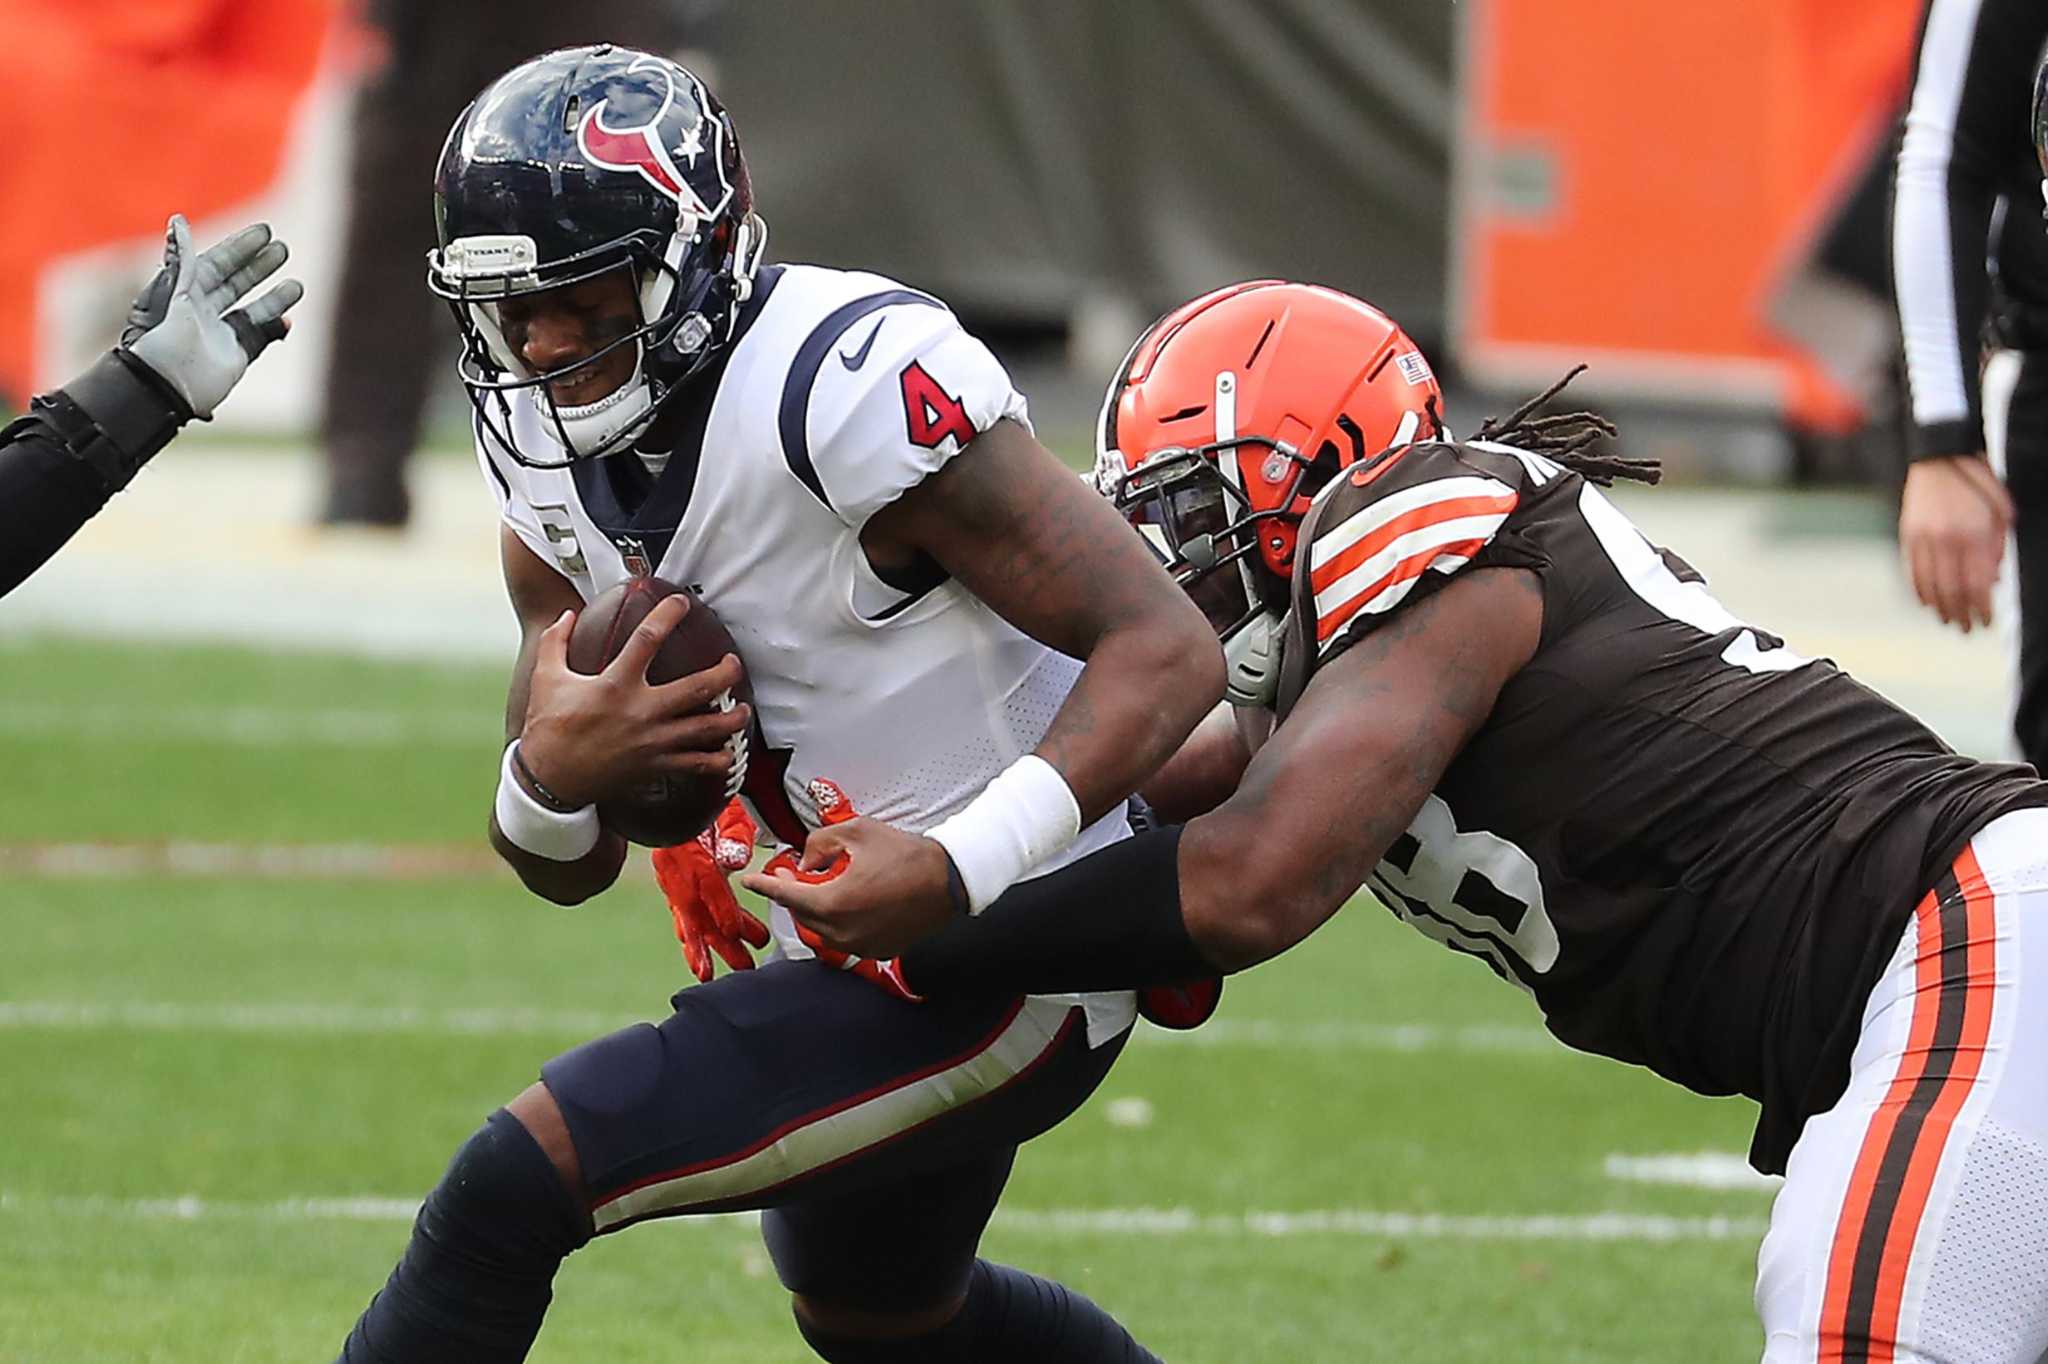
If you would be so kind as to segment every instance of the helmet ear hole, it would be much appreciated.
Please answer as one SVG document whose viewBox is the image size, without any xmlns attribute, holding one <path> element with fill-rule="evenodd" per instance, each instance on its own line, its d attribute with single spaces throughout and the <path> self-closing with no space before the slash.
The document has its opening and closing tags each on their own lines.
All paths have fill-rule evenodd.
<svg viewBox="0 0 2048 1364">
<path fill-rule="evenodd" d="M 1334 442 L 1326 439 L 1318 449 L 1303 477 L 1298 495 L 1312 498 L 1341 472 L 1341 458 Z"/>
<path fill-rule="evenodd" d="M 1363 430 L 1357 422 L 1347 413 L 1339 413 L 1335 419 L 1335 424 L 1347 437 L 1351 446 L 1351 462 L 1363 461 L 1371 452 L 1368 448 Z"/>
</svg>

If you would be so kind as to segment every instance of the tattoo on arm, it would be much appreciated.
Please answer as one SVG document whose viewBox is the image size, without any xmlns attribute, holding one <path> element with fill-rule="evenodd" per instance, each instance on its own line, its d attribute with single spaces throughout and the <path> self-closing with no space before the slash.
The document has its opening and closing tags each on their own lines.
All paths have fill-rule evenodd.
<svg viewBox="0 0 2048 1364">
<path fill-rule="evenodd" d="M 1489 717 L 1505 684 L 1533 654 L 1541 626 L 1541 584 L 1534 574 L 1517 570 L 1481 570 L 1396 618 L 1352 647 L 1330 669 L 1330 682 L 1346 712 L 1386 715 L 1387 727 L 1345 800 L 1322 810 L 1324 857 L 1316 868 L 1318 897 L 1340 903 L 1358 888 L 1409 824 L 1458 754 Z M 1469 627 L 1489 616 L 1510 627 L 1499 632 Z M 1462 589 L 1457 599 L 1442 601 L 1454 588 Z M 1426 675 L 1412 664 L 1426 659 Z"/>
<path fill-rule="evenodd" d="M 1022 427 L 1006 420 L 978 437 L 972 447 L 876 519 L 904 508 L 904 531 L 968 588 L 1033 637 L 1074 657 L 1083 657 L 1103 630 L 1140 617 L 1158 602 L 1161 588 L 1179 597 L 1137 537 L 1109 505 L 1039 447 Z"/>
<path fill-rule="evenodd" d="M 1109 505 L 1014 422 L 1002 421 L 977 437 L 969 449 L 869 521 L 869 529 L 900 549 L 922 550 L 1012 625 L 1055 650 L 1085 661 L 1084 670 L 1037 748 L 1073 787 L 1085 823 L 1114 806 L 1169 757 L 1222 692 L 1221 651 L 1201 613 L 1168 578 L 1137 535 Z"/>
<path fill-rule="evenodd" d="M 1201 878 L 1184 876 L 1183 886 L 1213 880 L 1219 889 L 1188 910 L 1191 929 L 1207 928 L 1223 945 L 1216 958 L 1240 964 L 1266 959 L 1307 936 L 1359 889 L 1491 712 L 1504 686 L 1535 652 L 1542 622 L 1541 582 L 1521 569 L 1473 571 L 1399 614 L 1321 669 L 1294 709 L 1252 761 L 1236 794 L 1213 814 L 1190 824 L 1185 844 L 1207 860 Z"/>
</svg>

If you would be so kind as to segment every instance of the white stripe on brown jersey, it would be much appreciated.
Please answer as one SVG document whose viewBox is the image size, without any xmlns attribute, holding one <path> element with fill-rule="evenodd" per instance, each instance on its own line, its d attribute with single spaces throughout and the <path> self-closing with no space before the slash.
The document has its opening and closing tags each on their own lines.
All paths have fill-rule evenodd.
<svg viewBox="0 0 2048 1364">
<path fill-rule="evenodd" d="M 1424 571 L 1452 572 L 1466 564 L 1502 525 L 1519 502 L 1515 490 L 1491 476 L 1474 473 L 1430 479 L 1365 503 L 1330 525 L 1319 527 L 1309 550 L 1309 576 L 1319 645 L 1326 644 L 1357 616 L 1385 613 L 1404 600 Z M 1362 486 L 1372 479 L 1363 467 L 1351 479 Z"/>
</svg>

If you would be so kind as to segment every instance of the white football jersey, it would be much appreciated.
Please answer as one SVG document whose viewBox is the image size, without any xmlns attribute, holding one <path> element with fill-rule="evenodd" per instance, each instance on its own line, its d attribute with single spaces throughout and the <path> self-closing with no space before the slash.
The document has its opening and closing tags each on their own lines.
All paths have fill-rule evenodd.
<svg viewBox="0 0 2048 1364">
<path fill-rule="evenodd" d="M 746 666 L 765 743 L 752 762 L 780 764 L 789 804 L 815 826 L 805 784 L 817 776 L 836 782 L 859 812 L 920 833 L 961 809 L 1012 761 L 1036 749 L 1082 665 L 1026 636 L 957 584 L 935 573 L 912 591 L 884 583 L 869 566 L 857 536 L 869 517 L 945 464 L 976 433 L 1005 418 L 1028 424 L 1025 402 L 996 358 L 937 300 L 875 275 L 797 264 L 763 271 L 737 337 L 692 385 L 704 395 L 674 423 L 682 433 L 659 476 L 625 452 L 552 471 L 525 467 L 479 429 L 478 456 L 507 524 L 588 601 L 638 571 L 691 587 L 730 629 Z M 1045 873 L 1130 834 L 1122 805 L 1037 870 Z M 559 448 L 535 404 L 522 395 L 512 401 L 512 432 L 524 448 L 557 459 Z M 1112 1037 L 1133 1021 L 1133 995 L 1085 996 L 1091 1041 Z M 785 956 L 809 957 L 785 911 L 775 907 L 771 926 Z"/>
</svg>

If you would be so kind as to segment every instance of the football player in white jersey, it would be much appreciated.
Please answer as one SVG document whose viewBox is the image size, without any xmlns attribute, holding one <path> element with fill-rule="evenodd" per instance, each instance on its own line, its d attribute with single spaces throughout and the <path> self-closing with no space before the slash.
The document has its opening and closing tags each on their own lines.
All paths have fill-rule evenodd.
<svg viewBox="0 0 2048 1364">
<path fill-rule="evenodd" d="M 436 180 L 439 239 L 429 277 L 462 322 L 481 467 L 502 511 L 505 578 L 526 636 L 511 688 L 492 842 L 537 894 L 574 904 L 614 882 L 627 848 L 597 821 L 594 802 L 667 772 L 733 776 L 725 740 L 756 717 L 766 751 L 751 754 L 748 791 L 762 820 L 790 845 L 821 820 L 822 776 L 887 828 L 887 852 L 844 869 L 840 889 L 909 934 L 988 904 L 1008 886 L 1129 836 L 1125 799 L 1221 696 L 1223 663 L 1213 633 L 1116 513 L 1034 441 L 1023 401 L 991 354 L 935 298 L 871 274 L 760 262 L 764 234 L 730 120 L 695 77 L 671 60 L 600 46 L 536 57 L 489 86 L 453 126 Z M 404 1257 L 346 1341 L 349 1362 L 520 1360 L 538 1331 L 560 1260 L 593 1237 L 654 1217 L 755 1207 L 805 1340 L 826 1359 L 1147 1361 L 1153 1357 L 1086 1298 L 975 1254 L 1017 1147 L 1083 1102 L 1119 1051 L 1134 1015 L 1129 992 L 909 1005 L 817 963 L 778 913 L 779 959 L 677 994 L 671 1015 L 569 1051 L 470 1138 L 423 1206 Z M 692 588 L 736 638 L 759 713 L 692 714 L 739 677 L 734 659 L 665 687 L 646 684 L 644 666 L 680 608 L 664 602 L 605 673 L 582 677 L 564 664 L 574 610 L 630 574 L 651 572 Z M 678 903 L 690 945 L 751 968 L 746 924 Z"/>
<path fill-rule="evenodd" d="M 1135 347 L 1104 403 L 1099 482 L 1158 542 L 1229 639 L 1233 703 L 1143 789 L 1182 828 L 1151 830 L 1011 892 L 989 911 L 905 952 L 889 983 L 944 1000 L 953 989 L 1087 989 L 1241 969 L 1294 946 L 1367 885 L 1396 916 L 1523 989 L 1566 1044 L 1637 1064 L 1700 1093 L 1745 1093 L 1761 1106 L 1750 1159 L 1785 1178 L 1760 1253 L 1756 1294 L 1767 1364 L 2035 1364 L 2048 1344 L 2048 988 L 2033 978 L 2048 951 L 2048 786 L 2029 767 L 1973 762 L 1824 659 L 1809 659 L 1727 612 L 1683 560 L 1646 540 L 1596 486 L 1653 469 L 1589 446 L 1606 425 L 1584 414 L 1534 415 L 1539 402 L 1459 443 L 1444 432 L 1431 368 L 1405 332 L 1368 304 L 1316 286 L 1257 280 L 1207 294 L 1166 315 Z M 756 879 L 837 948 L 874 951 L 833 888 Z M 850 820 L 813 839 L 807 857 L 864 856 L 869 826 Z"/>
</svg>

